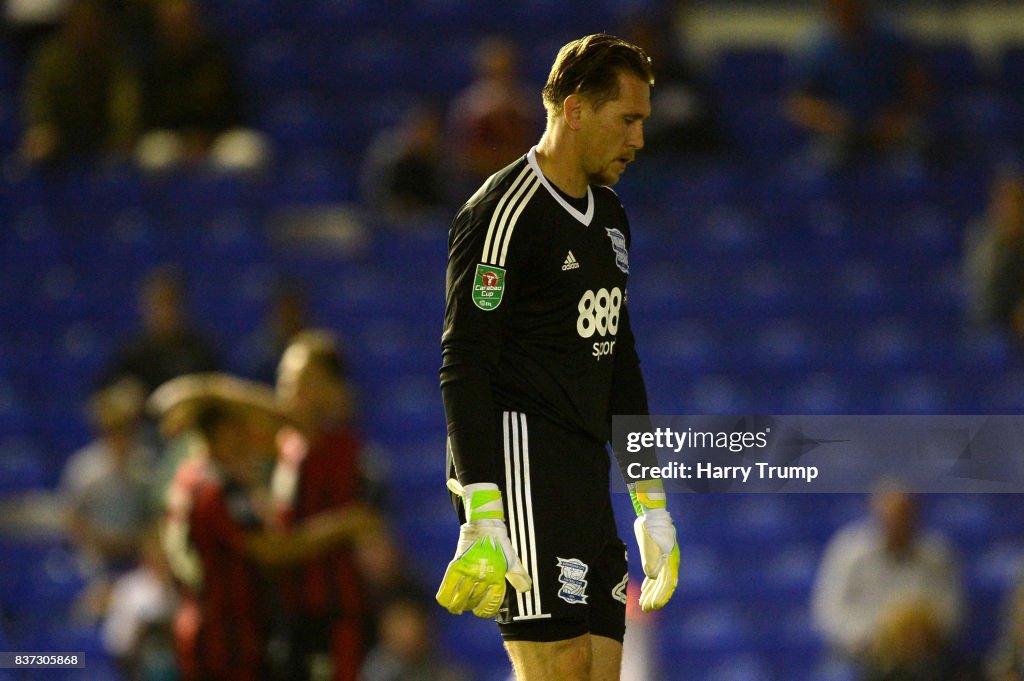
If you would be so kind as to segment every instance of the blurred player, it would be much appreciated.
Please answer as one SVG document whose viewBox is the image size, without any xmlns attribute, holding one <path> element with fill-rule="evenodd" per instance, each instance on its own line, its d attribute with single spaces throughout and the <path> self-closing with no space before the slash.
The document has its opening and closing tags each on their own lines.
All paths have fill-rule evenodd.
<svg viewBox="0 0 1024 681">
<path fill-rule="evenodd" d="M 322 512 L 347 508 L 359 503 L 363 489 L 359 456 L 361 443 L 351 421 L 352 400 L 344 362 L 334 337 L 323 331 L 307 331 L 298 335 L 286 349 L 279 367 L 277 394 L 298 428 L 284 430 L 278 435 L 279 456 L 273 482 L 274 496 L 283 526 L 288 529 Z M 360 583 L 352 550 L 344 547 L 321 556 L 286 575 L 282 591 L 283 605 L 289 616 L 289 678 L 300 681 L 315 677 L 344 681 L 355 681 L 367 646 L 364 639 L 365 615 Z"/>
<path fill-rule="evenodd" d="M 613 414 L 648 414 L 647 400 L 626 307 L 630 229 L 623 207 L 611 188 L 643 145 L 643 122 L 650 114 L 651 63 L 642 49 L 609 35 L 595 34 L 572 42 L 560 49 L 543 92 L 548 127 L 536 148 L 490 178 L 460 210 L 450 231 L 441 383 L 448 427 L 450 488 L 461 496 L 462 526 L 458 546 L 437 594 L 438 602 L 455 614 L 471 609 L 478 617 L 496 617 L 519 681 L 603 681 L 619 678 L 625 615 L 627 571 L 624 543 L 617 536 L 609 492 L 609 460 L 606 448 Z M 640 601 L 644 611 L 663 607 L 676 586 L 679 553 L 660 481 L 642 481 L 630 486 L 638 515 L 636 528 L 646 575 Z M 516 588 L 506 595 L 505 578 Z"/>
<path fill-rule="evenodd" d="M 269 621 L 267 572 L 298 564 L 353 538 L 373 520 L 362 508 L 316 516 L 286 536 L 265 529 L 260 501 L 264 486 L 265 429 L 256 424 L 245 406 L 232 399 L 207 394 L 196 400 L 190 422 L 204 439 L 206 456 L 192 458 L 182 464 L 171 490 L 165 538 L 177 576 L 188 586 L 173 627 L 184 681 L 257 681 L 266 678 Z M 190 562 L 196 563 L 190 572 L 181 568 Z"/>
</svg>

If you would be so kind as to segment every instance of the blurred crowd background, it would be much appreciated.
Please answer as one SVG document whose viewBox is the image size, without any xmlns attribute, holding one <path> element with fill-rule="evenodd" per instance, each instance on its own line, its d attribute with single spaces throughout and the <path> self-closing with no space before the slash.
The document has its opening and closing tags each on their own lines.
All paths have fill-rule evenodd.
<svg viewBox="0 0 1024 681">
<path fill-rule="evenodd" d="M 216 370 L 275 386 L 283 350 L 303 329 L 328 329 L 339 341 L 331 376 L 345 396 L 346 452 L 360 467 L 361 497 L 387 520 L 356 561 L 360 593 L 367 594 L 364 680 L 504 679 L 509 671 L 496 631 L 469 616 L 449 617 L 429 597 L 455 545 L 456 521 L 444 488 L 444 421 L 437 381 L 448 221 L 483 178 L 524 153 L 544 129 L 539 92 L 558 46 L 584 34 L 607 30 L 648 49 L 657 75 L 646 147 L 618 187 L 634 227 L 630 306 L 655 414 L 1019 414 L 1024 406 L 1024 11 L 1017 2 L 826 0 L 801 2 L 493 0 L 6 0 L 0 49 L 0 651 L 84 651 L 87 670 L 0 673 L 0 679 L 182 679 L 171 635 L 181 587 L 154 535 L 180 455 L 143 408 L 148 393 L 177 375 Z M 683 553 L 679 593 L 663 612 L 633 618 L 627 677 L 649 681 L 842 681 L 856 679 L 1024 679 L 1024 507 L 1016 495 L 908 495 L 888 486 L 872 495 L 679 495 L 670 501 Z M 623 537 L 631 536 L 628 499 L 618 499 Z"/>
</svg>

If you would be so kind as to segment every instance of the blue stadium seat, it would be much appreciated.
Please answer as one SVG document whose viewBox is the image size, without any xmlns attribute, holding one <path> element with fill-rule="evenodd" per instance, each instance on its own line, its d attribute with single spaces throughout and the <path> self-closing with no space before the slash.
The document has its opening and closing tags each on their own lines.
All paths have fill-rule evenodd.
<svg viewBox="0 0 1024 681">
<path fill-rule="evenodd" d="M 253 42 L 244 49 L 241 61 L 241 72 L 248 91 L 255 94 L 263 100 L 283 92 L 292 92 L 305 89 L 312 85 L 312 66 L 302 53 L 300 37 L 296 33 L 277 32 Z M 295 5 L 297 11 L 306 3 Z"/>
<path fill-rule="evenodd" d="M 764 318 L 801 312 L 800 305 L 802 295 L 800 283 L 796 278 L 792 269 L 764 259 L 751 259 L 733 279 L 724 282 L 727 287 L 724 291 L 741 312 L 745 321 L 756 321 Z"/>
<path fill-rule="evenodd" d="M 163 260 L 165 251 L 162 247 L 165 235 L 161 233 L 160 226 L 148 210 L 141 207 L 127 207 L 118 211 L 93 234 L 92 248 L 83 250 L 80 254 L 83 263 L 87 266 L 91 278 L 100 277 L 107 281 L 117 281 L 123 285 L 127 273 L 133 279 L 149 267 Z M 117 263 L 116 271 L 110 267 L 111 263 Z"/>
<path fill-rule="evenodd" d="M 364 398 L 367 428 L 374 432 L 385 433 L 400 430 L 419 432 L 444 423 L 444 418 L 435 368 L 431 367 L 429 372 L 425 371 L 421 374 L 398 377 L 394 380 L 367 387 Z"/>
<path fill-rule="evenodd" d="M 1021 140 L 1021 132 L 1016 123 L 1019 118 L 1020 107 L 1018 102 L 1006 95 L 993 90 L 985 90 L 955 98 L 950 104 L 956 127 L 955 133 L 963 138 L 961 143 L 969 148 L 973 155 L 995 161 L 1010 147 Z"/>
<path fill-rule="evenodd" d="M 19 205 L 18 200 L 7 201 L 5 196 L 5 204 L 11 209 L 12 221 L 11 228 L 4 237 L 2 254 L 5 263 L 12 267 L 23 266 L 35 271 L 41 265 L 58 260 L 69 251 L 66 237 L 60 228 L 60 219 L 44 200 Z M 13 194 L 21 195 L 21 190 L 25 189 L 28 196 L 34 194 L 34 187 L 20 187 L 16 185 L 8 187 Z"/>
<path fill-rule="evenodd" d="M 492 622 L 488 622 L 474 616 L 466 614 L 456 617 L 450 616 L 440 610 L 436 620 L 438 640 L 444 650 L 453 652 L 454 662 L 470 665 L 476 674 L 475 678 L 481 678 L 484 673 L 494 674 L 496 667 L 500 669 L 493 679 L 506 678 L 511 674 L 511 667 L 496 628 Z"/>
<path fill-rule="evenodd" d="M 299 4 L 284 0 L 277 0 L 279 7 L 278 14 L 287 18 L 305 35 L 328 35 L 337 40 L 344 40 L 348 36 L 384 26 L 393 25 L 396 20 L 404 14 L 404 9 L 398 0 L 382 0 L 378 2 L 368 3 L 357 0 L 312 0 Z"/>
<path fill-rule="evenodd" d="M 437 499 L 447 500 L 448 496 L 445 486 L 444 456 L 445 452 L 445 439 L 443 435 L 443 423 L 439 423 L 433 432 L 425 431 L 416 435 L 415 439 L 402 443 L 396 443 L 389 465 L 389 481 L 398 497 L 412 501 L 408 507 L 400 509 L 399 513 L 415 515 L 424 512 L 423 505 L 433 505 L 436 509 Z"/>
<path fill-rule="evenodd" d="M 0 84 L 0 152 L 7 154 L 14 151 L 21 142 L 22 129 L 20 115 L 17 105 L 18 98 L 13 94 L 13 90 L 6 90 Z M 1 66 L 0 68 L 0 79 L 3 78 Z"/>
<path fill-rule="evenodd" d="M 17 91 L 21 77 L 19 65 L 8 44 L 0 44 L 0 92 L 8 91 L 11 92 Z"/>
<path fill-rule="evenodd" d="M 0 494 L 8 494 L 16 492 L 36 491 L 47 488 L 49 479 L 45 457 L 36 445 L 25 436 L 9 436 L 0 441 Z"/>
<path fill-rule="evenodd" d="M 818 371 L 812 373 L 791 378 L 789 386 L 783 390 L 780 385 L 781 379 L 770 380 L 765 389 L 769 392 L 775 408 L 770 410 L 773 413 L 806 414 L 834 414 L 853 413 L 858 411 L 854 406 L 858 404 L 860 388 L 857 383 L 832 374 Z M 839 353 L 829 352 L 829 357 Z"/>
<path fill-rule="evenodd" d="M 766 369 L 787 369 L 802 370 L 819 366 L 823 358 L 821 342 L 812 325 L 802 322 L 799 318 L 789 317 L 766 322 L 757 333 L 752 354 L 752 363 Z"/>
<path fill-rule="evenodd" d="M 233 44 L 244 44 L 254 36 L 265 34 L 275 29 L 278 18 L 274 0 L 215 0 L 203 5 L 203 10 L 217 34 L 228 40 Z"/>
<path fill-rule="evenodd" d="M 879 402 L 882 413 L 901 414 L 916 414 L 923 415 L 949 413 L 948 392 L 944 383 L 928 374 L 909 374 L 902 377 L 897 378 L 881 393 Z"/>
<path fill-rule="evenodd" d="M 295 154 L 279 171 L 277 178 L 268 188 L 268 200 L 277 207 L 298 206 L 311 206 L 342 203 L 351 200 L 354 194 L 354 184 L 353 171 L 332 155 L 323 153 L 314 153 L 307 150 L 302 155 Z"/>
<path fill-rule="evenodd" d="M 747 653 L 742 653 L 722 660 L 708 671 L 705 676 L 697 677 L 709 681 L 773 681 L 774 678 L 766 661 L 759 656 Z"/>
<path fill-rule="evenodd" d="M 698 238 L 703 249 L 709 254 L 733 257 L 753 254 L 762 246 L 766 237 L 766 229 L 756 215 L 737 204 L 721 204 L 709 209 L 699 227 Z"/>
<path fill-rule="evenodd" d="M 992 176 L 993 159 L 970 159 L 957 162 L 944 170 L 937 179 L 937 189 L 942 207 L 956 224 L 965 225 L 974 219 L 984 214 L 989 195 L 989 187 Z"/>
<path fill-rule="evenodd" d="M 144 186 L 138 170 L 132 165 L 127 163 L 109 165 L 103 164 L 76 172 L 69 173 L 63 182 L 64 204 L 72 221 L 79 224 L 85 236 L 89 236 L 96 227 L 96 223 L 108 220 L 110 216 L 126 208 L 142 206 L 144 201 Z"/>
<path fill-rule="evenodd" d="M 930 72 L 933 81 L 943 99 L 962 97 L 982 85 L 985 79 L 979 65 L 973 48 L 968 44 L 957 42 L 932 43 L 922 48 L 924 65 Z"/>
<path fill-rule="evenodd" d="M 746 190 L 746 184 L 742 169 L 728 162 L 689 165 L 685 171 L 664 169 L 672 174 L 666 178 L 667 193 L 663 200 L 671 209 L 676 217 L 682 218 L 681 224 L 689 224 L 715 207 L 723 205 L 740 205 Z M 676 239 L 685 241 L 688 235 L 686 230 L 680 231 L 676 228 L 673 235 Z"/>
<path fill-rule="evenodd" d="M 922 524 L 926 527 L 934 528 L 948 536 L 963 556 L 977 556 L 998 534 L 1000 514 L 988 495 L 978 495 L 934 495 L 922 504 Z"/>
<path fill-rule="evenodd" d="M 1001 58 L 1001 83 L 1006 93 L 1021 98 L 1020 85 L 1024 80 L 1024 46 L 1014 46 L 1006 49 Z"/>
<path fill-rule="evenodd" d="M 981 554 L 974 556 L 968 568 L 966 575 L 969 589 L 973 591 L 1006 594 L 1024 573 L 1024 546 L 1018 536 L 1015 540 L 997 542 L 990 545 Z"/>
<path fill-rule="evenodd" d="M 687 569 L 679 571 L 679 593 L 701 598 L 713 598 L 727 594 L 731 586 L 731 582 L 724 570 L 724 564 L 715 545 L 708 543 L 697 543 L 681 530 L 680 537 L 680 544 L 686 547 Z M 709 536 L 705 541 L 712 541 Z M 676 514 L 681 516 L 686 514 Z"/>
<path fill-rule="evenodd" d="M 890 244 L 904 253 L 911 253 L 919 257 L 959 257 L 962 246 L 961 231 L 941 206 L 930 202 L 900 201 L 905 208 L 897 214 L 891 238 Z"/>
<path fill-rule="evenodd" d="M 985 385 L 980 386 L 978 399 L 978 403 L 987 413 L 998 414 L 1011 414 L 1020 413 L 1024 408 L 1024 372 L 1018 370 L 1006 371 L 1002 376 L 995 378 Z"/>
<path fill-rule="evenodd" d="M 801 681 L 856 681 L 861 677 L 859 673 L 853 666 L 838 659 L 830 659 L 824 658 L 813 665 L 808 676 L 799 677 Z"/>
<path fill-rule="evenodd" d="M 786 504 L 786 495 L 776 494 L 746 494 L 737 496 L 731 505 L 729 514 L 724 523 L 725 534 L 719 540 L 734 546 L 743 547 L 742 551 L 763 549 L 767 547 L 777 548 L 784 543 L 796 519 L 791 514 Z"/>
<path fill-rule="evenodd" d="M 750 98 L 776 95 L 781 92 L 785 84 L 788 57 L 783 51 L 772 48 L 746 48 L 742 49 L 726 49 L 719 55 L 712 78 L 719 95 L 728 105 L 743 101 L 750 103 Z"/>
<path fill-rule="evenodd" d="M 728 134 L 738 149 L 745 157 L 773 165 L 781 158 L 785 158 L 799 150 L 805 135 L 785 117 L 783 108 L 779 98 L 775 94 L 752 98 L 748 92 L 741 97 L 736 95 L 734 103 L 726 104 L 723 116 Z"/>
<path fill-rule="evenodd" d="M 887 318 L 879 321 L 858 334 L 855 344 L 856 357 L 865 367 L 880 368 L 904 368 L 915 362 L 918 353 L 923 347 L 924 339 L 916 333 L 914 323 L 906 318 Z"/>
<path fill-rule="evenodd" d="M 397 33 L 386 30 L 379 30 L 337 41 L 327 49 L 321 67 L 327 80 L 323 84 L 350 94 L 359 91 L 363 93 L 413 87 L 418 84 L 407 76 L 410 70 L 407 64 L 416 62 L 416 55 L 407 49 L 407 45 Z M 356 110 L 362 107 L 352 106 Z"/>
<path fill-rule="evenodd" d="M 763 580 L 763 588 L 766 592 L 786 595 L 791 598 L 802 601 L 810 591 L 817 573 L 818 564 L 821 558 L 821 550 L 817 545 L 792 542 L 781 542 L 779 549 L 773 555 L 769 555 L 763 566 L 758 570 L 761 574 L 758 579 Z M 794 522 L 791 527 L 797 528 L 800 523 Z M 806 606 L 801 604 L 802 609 Z"/>
<path fill-rule="evenodd" d="M 0 438 L 19 437 L 26 435 L 29 430 L 31 422 L 31 416 L 30 412 L 32 405 L 26 401 L 22 394 L 9 378 L 5 377 L 4 373 L 0 373 Z"/>
<path fill-rule="evenodd" d="M 320 103 L 311 95 L 303 93 L 284 96 L 278 99 L 260 113 L 258 124 L 259 128 L 268 135 L 277 148 L 286 158 L 296 152 L 322 148 L 328 137 L 329 120 Z"/>
<path fill-rule="evenodd" d="M 665 617 L 661 623 L 662 651 L 665 659 L 685 659 L 691 662 L 687 667 L 692 679 L 701 679 L 721 662 L 749 652 L 751 641 L 751 633 L 740 606 L 727 600 L 702 604 L 691 604 L 682 612 L 676 612 L 676 616 L 671 618 Z M 678 605 L 671 602 L 669 608 Z"/>
<path fill-rule="evenodd" d="M 699 319 L 680 319 L 673 323 L 659 325 L 643 336 L 649 339 L 644 345 L 643 359 L 651 369 L 651 373 L 672 372 L 668 380 L 673 381 L 701 374 L 720 365 L 721 360 L 719 356 L 723 339 L 714 326 Z M 640 334 L 641 329 L 635 326 L 635 333 Z"/>
</svg>

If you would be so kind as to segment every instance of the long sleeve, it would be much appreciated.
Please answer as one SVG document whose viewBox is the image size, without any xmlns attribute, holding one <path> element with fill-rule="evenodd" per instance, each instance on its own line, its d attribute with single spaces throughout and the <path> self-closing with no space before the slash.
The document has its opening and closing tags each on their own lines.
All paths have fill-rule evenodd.
<svg viewBox="0 0 1024 681">
<path fill-rule="evenodd" d="M 617 340 L 617 347 L 609 405 L 609 422 L 617 415 L 628 416 L 649 416 L 649 409 L 646 388 L 640 368 L 639 358 L 635 348 L 635 341 L 629 320 L 628 305 L 623 305 Z M 645 467 L 658 466 L 656 451 L 652 448 L 645 448 L 635 454 L 613 447 L 613 452 L 619 465 L 624 480 L 628 483 L 634 481 L 629 475 L 630 464 L 638 463 Z M 647 431 L 652 428 L 649 419 L 645 419 Z"/>
<path fill-rule="evenodd" d="M 462 483 L 495 482 L 499 479 L 500 438 L 492 385 L 518 289 L 528 263 L 521 229 L 517 229 L 508 243 L 508 251 L 496 258 L 485 252 L 485 243 L 489 240 L 490 212 L 476 208 L 462 210 L 454 221 L 449 238 L 449 259 L 447 273 L 445 327 L 442 339 L 441 387 L 446 416 L 450 451 L 458 478 Z"/>
</svg>

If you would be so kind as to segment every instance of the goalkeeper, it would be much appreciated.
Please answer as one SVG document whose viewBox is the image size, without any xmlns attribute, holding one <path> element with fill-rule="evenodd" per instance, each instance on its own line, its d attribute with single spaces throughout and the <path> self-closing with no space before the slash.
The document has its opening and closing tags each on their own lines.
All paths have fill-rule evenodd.
<svg viewBox="0 0 1024 681">
<path fill-rule="evenodd" d="M 496 618 L 519 681 L 602 681 L 618 679 L 625 623 L 627 568 L 625 545 L 617 536 L 610 496 L 610 462 L 607 449 L 613 414 L 648 414 L 648 405 L 626 304 L 631 230 L 618 196 L 610 189 L 643 146 L 643 123 L 650 113 L 651 62 L 640 48 L 604 33 L 567 43 L 557 56 L 542 94 L 548 125 L 538 145 L 487 181 L 458 212 L 450 231 L 441 384 L 448 429 L 448 477 L 463 522 L 456 551 L 438 591 L 436 600 L 451 612 Z M 640 603 L 645 611 L 663 607 L 675 589 L 680 552 L 659 480 L 630 485 L 638 516 L 635 526 L 645 578 Z M 653 453 L 645 452 L 641 463 L 655 465 Z M 624 470 L 626 452 L 615 452 Z"/>
</svg>

